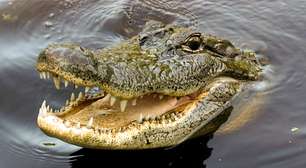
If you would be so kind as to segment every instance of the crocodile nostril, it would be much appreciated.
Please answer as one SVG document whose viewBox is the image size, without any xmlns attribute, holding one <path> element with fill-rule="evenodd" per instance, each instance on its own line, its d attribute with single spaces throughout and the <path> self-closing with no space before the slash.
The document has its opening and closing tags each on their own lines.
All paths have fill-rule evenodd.
<svg viewBox="0 0 306 168">
<path fill-rule="evenodd" d="M 148 36 L 142 36 L 144 37 L 140 37 L 139 42 L 140 46 L 143 46 L 148 39 Z"/>
<path fill-rule="evenodd" d="M 84 48 L 80 47 L 64 46 L 65 45 L 61 46 L 60 45 L 58 46 L 52 46 L 46 49 L 44 53 L 45 53 L 45 55 L 46 59 L 55 63 L 78 64 L 90 64 L 91 62 L 90 58 L 87 56 Z"/>
<path fill-rule="evenodd" d="M 226 57 L 227 56 L 233 58 L 239 55 L 240 53 L 241 52 L 237 50 L 237 49 L 230 46 L 228 46 L 225 50 Z"/>
<path fill-rule="evenodd" d="M 84 48 L 80 46 L 80 50 L 83 52 L 85 52 L 85 49 Z"/>
</svg>

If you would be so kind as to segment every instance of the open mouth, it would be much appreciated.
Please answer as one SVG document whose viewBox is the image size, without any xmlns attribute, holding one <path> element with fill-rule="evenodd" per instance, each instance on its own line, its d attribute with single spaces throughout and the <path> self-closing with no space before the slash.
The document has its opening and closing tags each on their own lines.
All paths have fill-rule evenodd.
<svg viewBox="0 0 306 168">
<path fill-rule="evenodd" d="M 70 98 L 66 100 L 66 102 L 64 106 L 56 110 L 49 106 L 45 100 L 40 108 L 39 119 L 45 119 L 50 118 L 57 121 L 53 123 L 61 123 L 68 128 L 83 128 L 92 129 L 98 132 L 113 132 L 122 131 L 133 125 L 140 125 L 146 122 L 153 122 L 156 124 L 165 124 L 173 122 L 183 117 L 189 106 L 195 103 L 207 93 L 196 92 L 186 96 L 178 97 L 174 97 L 156 93 L 154 93 L 142 96 L 129 100 L 123 100 L 101 90 L 96 87 L 89 87 L 77 85 L 51 72 L 40 72 L 40 77 L 43 79 L 53 79 L 55 88 L 60 89 L 62 84 L 65 87 L 71 84 L 75 85 L 77 87 L 84 87 L 84 92 L 80 92 L 77 96 L 73 92 Z M 38 123 L 41 127 L 40 122 L 39 121 Z"/>
</svg>

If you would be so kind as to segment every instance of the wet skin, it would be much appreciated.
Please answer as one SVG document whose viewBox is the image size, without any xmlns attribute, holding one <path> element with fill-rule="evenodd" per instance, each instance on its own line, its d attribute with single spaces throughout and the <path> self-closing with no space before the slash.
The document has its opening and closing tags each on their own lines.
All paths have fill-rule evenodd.
<svg viewBox="0 0 306 168">
<path fill-rule="evenodd" d="M 230 106 L 233 99 L 241 93 L 249 83 L 258 80 L 261 70 L 260 66 L 254 53 L 249 51 L 244 51 L 237 48 L 229 41 L 208 34 L 196 32 L 189 28 L 172 25 L 164 25 L 159 22 L 149 21 L 140 34 L 130 39 L 104 49 L 94 51 L 75 44 L 52 44 L 42 51 L 38 58 L 37 68 L 42 78 L 46 79 L 52 76 L 56 86 L 59 90 L 62 80 L 66 86 L 71 82 L 75 85 L 85 87 L 85 93 L 80 93 L 77 97 L 73 94 L 64 107 L 58 110 L 54 110 L 44 101 L 40 109 L 38 120 L 39 127 L 47 134 L 58 138 L 70 143 L 89 148 L 108 149 L 139 149 L 163 147 L 176 145 L 191 137 L 204 128 L 214 119 Z"/>
</svg>

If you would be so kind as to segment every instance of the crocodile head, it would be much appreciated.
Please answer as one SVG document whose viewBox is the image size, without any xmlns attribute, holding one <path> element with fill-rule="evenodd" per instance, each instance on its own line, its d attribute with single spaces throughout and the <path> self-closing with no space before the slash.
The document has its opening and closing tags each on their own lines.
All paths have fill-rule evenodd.
<svg viewBox="0 0 306 168">
<path fill-rule="evenodd" d="M 259 79 L 260 67 L 253 52 L 236 49 L 231 42 L 214 36 L 194 31 L 188 28 L 174 25 L 164 25 L 158 22 L 149 21 L 140 34 L 113 46 L 99 50 L 91 50 L 75 44 L 54 44 L 50 45 L 40 53 L 37 63 L 37 69 L 42 79 L 53 77 L 56 89 L 60 89 L 63 82 L 65 87 L 70 84 L 85 87 L 85 93 L 81 92 L 77 95 L 73 94 L 62 108 L 54 111 L 44 100 L 38 116 L 38 126 L 47 134 L 77 145 L 91 148 L 110 149 L 138 149 L 164 147 L 178 144 L 205 126 L 228 106 L 235 95 L 239 93 L 244 84 Z"/>
</svg>

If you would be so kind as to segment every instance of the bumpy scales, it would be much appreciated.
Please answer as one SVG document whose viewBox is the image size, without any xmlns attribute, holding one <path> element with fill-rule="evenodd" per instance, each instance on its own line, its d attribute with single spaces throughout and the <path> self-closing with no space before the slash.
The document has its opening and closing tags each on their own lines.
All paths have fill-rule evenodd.
<svg viewBox="0 0 306 168">
<path fill-rule="evenodd" d="M 111 47 L 95 51 L 81 47 L 76 44 L 52 44 L 42 51 L 38 58 L 37 69 L 40 73 L 41 77 L 45 79 L 53 77 L 56 88 L 60 90 L 62 81 L 66 88 L 71 82 L 76 86 L 85 87 L 85 93 L 81 92 L 77 95 L 72 94 L 64 107 L 55 110 L 48 106 L 46 102 L 42 104 L 38 118 L 38 125 L 47 134 L 77 145 L 91 148 L 110 149 L 139 149 L 172 146 L 180 143 L 188 138 L 200 133 L 207 133 L 208 124 L 214 119 L 219 116 L 230 106 L 232 101 L 249 82 L 259 79 L 260 66 L 254 53 L 241 50 L 233 46 L 231 42 L 211 35 L 195 32 L 188 28 L 171 25 L 164 25 L 160 22 L 149 21 L 139 35 Z"/>
</svg>

